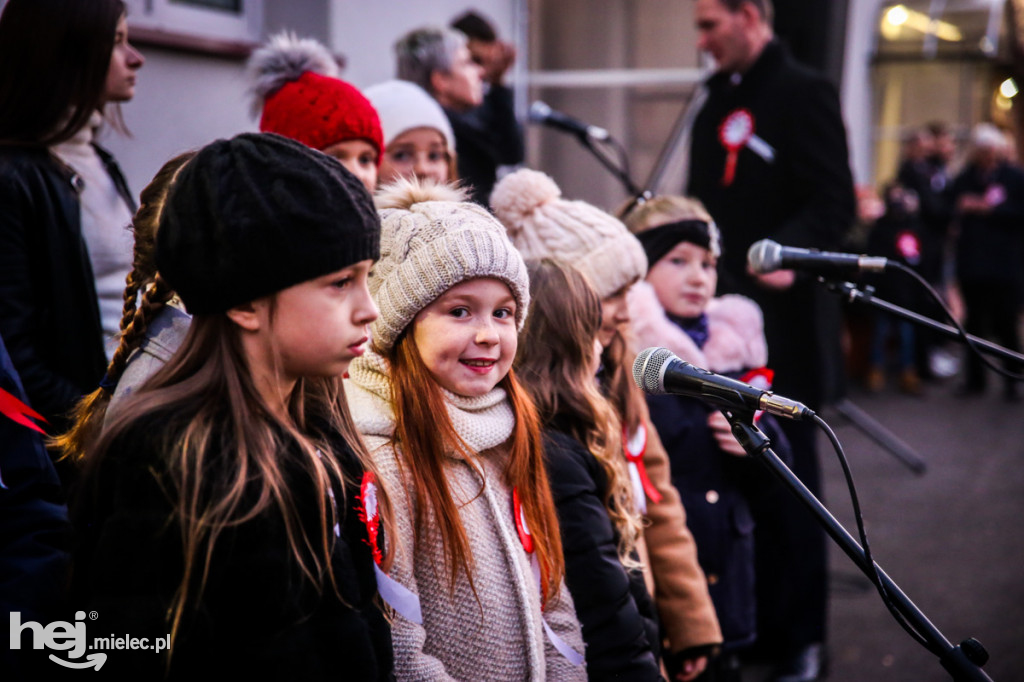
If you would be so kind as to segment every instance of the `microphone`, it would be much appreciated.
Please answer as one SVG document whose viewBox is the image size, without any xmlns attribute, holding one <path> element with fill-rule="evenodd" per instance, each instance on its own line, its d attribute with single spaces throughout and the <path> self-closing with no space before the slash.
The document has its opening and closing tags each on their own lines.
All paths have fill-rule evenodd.
<svg viewBox="0 0 1024 682">
<path fill-rule="evenodd" d="M 604 141 L 610 139 L 610 133 L 605 129 L 585 123 L 553 109 L 542 101 L 537 100 L 530 106 L 528 118 L 531 122 L 540 123 L 560 130 L 600 141 Z"/>
<path fill-rule="evenodd" d="M 802 403 L 776 395 L 769 391 L 759 389 L 740 381 L 725 377 L 682 361 L 668 349 L 656 347 L 644 349 L 637 357 L 633 366 L 633 377 L 636 385 L 648 394 L 657 395 L 671 394 L 696 398 L 719 407 L 734 410 L 764 411 L 778 416 L 796 420 L 811 418 L 816 413 Z"/>
<path fill-rule="evenodd" d="M 804 270 L 817 273 L 849 276 L 867 272 L 881 272 L 890 267 L 888 259 L 881 257 L 841 253 L 833 253 L 794 247 L 783 246 L 769 239 L 763 239 L 752 244 L 748 251 L 747 259 L 750 269 L 756 274 L 766 274 L 782 269 Z"/>
</svg>

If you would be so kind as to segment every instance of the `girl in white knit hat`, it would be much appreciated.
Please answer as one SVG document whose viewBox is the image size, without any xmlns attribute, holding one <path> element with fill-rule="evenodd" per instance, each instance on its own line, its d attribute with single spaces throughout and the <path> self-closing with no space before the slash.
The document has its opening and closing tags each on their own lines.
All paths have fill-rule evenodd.
<svg viewBox="0 0 1024 682">
<path fill-rule="evenodd" d="M 639 241 L 616 218 L 588 203 L 563 199 L 559 188 L 549 176 L 527 168 L 511 173 L 497 183 L 491 197 L 492 209 L 508 230 L 510 238 L 526 259 L 555 258 L 571 263 L 586 275 L 601 299 L 601 324 L 597 337 L 604 349 L 599 377 L 604 392 L 615 407 L 624 429 L 622 453 L 629 461 L 635 486 L 634 496 L 648 522 L 639 548 L 650 568 L 657 608 L 669 646 L 663 655 L 671 680 L 693 680 L 706 666 L 708 653 L 722 641 L 720 629 L 680 499 L 671 482 L 667 454 L 650 422 L 644 397 L 630 376 L 633 357 L 623 332 L 629 321 L 626 294 L 647 272 L 647 258 Z"/>
<path fill-rule="evenodd" d="M 438 102 L 417 84 L 401 80 L 391 80 L 367 88 L 364 93 L 378 112 L 384 137 L 384 150 L 379 171 L 379 181 L 382 186 L 401 178 L 429 180 L 441 184 L 456 180 L 454 135 L 448 119 Z"/>
<path fill-rule="evenodd" d="M 382 221 L 381 256 L 369 287 L 382 313 L 372 326 L 373 349 L 352 365 L 347 390 L 356 425 L 364 436 L 392 500 L 397 529 L 389 541 L 395 560 L 389 577 L 397 583 L 393 629 L 396 674 L 399 679 L 562 680 L 585 679 L 582 639 L 571 598 L 563 582 L 564 566 L 558 521 L 544 469 L 541 437 L 536 410 L 510 370 L 530 299 L 526 267 L 495 218 L 453 189 L 405 181 L 383 191 L 378 200 Z"/>
</svg>

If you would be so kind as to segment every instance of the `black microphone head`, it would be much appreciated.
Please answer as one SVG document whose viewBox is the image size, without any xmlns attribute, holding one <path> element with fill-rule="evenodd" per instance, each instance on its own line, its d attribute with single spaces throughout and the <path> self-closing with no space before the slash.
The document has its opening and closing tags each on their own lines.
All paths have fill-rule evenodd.
<svg viewBox="0 0 1024 682">
<path fill-rule="evenodd" d="M 748 265 L 754 274 L 766 274 L 779 270 L 782 264 L 782 247 L 775 241 L 768 239 L 762 239 L 752 244 L 748 251 L 747 258 Z"/>
<path fill-rule="evenodd" d="M 640 352 L 633 364 L 633 376 L 635 384 L 646 393 L 654 395 L 662 395 L 666 393 L 664 387 L 664 371 L 668 363 L 677 357 L 666 348 L 652 347 Z"/>
<path fill-rule="evenodd" d="M 552 112 L 552 108 L 543 101 L 537 100 L 532 103 L 528 113 L 528 117 L 531 122 L 540 123 L 546 121 Z"/>
</svg>

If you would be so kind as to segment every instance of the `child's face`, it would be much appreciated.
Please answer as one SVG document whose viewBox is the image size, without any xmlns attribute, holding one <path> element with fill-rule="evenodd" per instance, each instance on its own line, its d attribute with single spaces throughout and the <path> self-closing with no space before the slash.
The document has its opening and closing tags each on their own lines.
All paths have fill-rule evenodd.
<svg viewBox="0 0 1024 682">
<path fill-rule="evenodd" d="M 491 278 L 478 278 L 458 283 L 419 312 L 413 321 L 413 337 L 424 364 L 440 386 L 457 395 L 475 397 L 487 394 L 506 376 L 515 357 L 517 348 L 516 302 L 509 287 L 502 281 Z"/>
<path fill-rule="evenodd" d="M 646 279 L 652 285 L 661 304 L 669 314 L 682 318 L 694 318 L 702 314 L 711 298 L 714 296 L 717 284 L 716 259 L 709 250 L 689 242 L 680 242 L 653 266 L 649 269 Z"/>
<path fill-rule="evenodd" d="M 602 318 L 597 338 L 602 347 L 606 348 L 610 345 L 619 329 L 624 325 L 629 323 L 630 319 L 627 301 L 627 294 L 634 281 L 626 285 L 602 300 L 601 304 Z"/>
<path fill-rule="evenodd" d="M 444 136 L 437 129 L 421 127 L 406 131 L 396 137 L 385 151 L 379 174 L 381 184 L 387 184 L 399 178 L 408 178 L 431 179 L 440 184 L 448 182 L 449 176 L 449 155 Z"/>
<path fill-rule="evenodd" d="M 378 154 L 375 147 L 365 140 L 355 139 L 338 142 L 323 149 L 323 153 L 335 158 L 361 181 L 369 192 L 373 193 L 376 187 L 378 166 L 377 161 Z"/>
<path fill-rule="evenodd" d="M 371 298 L 367 286 L 367 280 L 373 261 L 365 260 L 339 271 L 289 287 L 277 293 L 272 321 L 269 320 L 269 309 L 264 312 L 270 342 L 264 346 L 271 352 L 276 352 L 276 359 L 285 380 L 292 381 L 301 377 L 339 376 L 346 372 L 351 361 L 364 353 L 368 335 L 368 325 L 378 317 L 378 310 Z"/>
</svg>

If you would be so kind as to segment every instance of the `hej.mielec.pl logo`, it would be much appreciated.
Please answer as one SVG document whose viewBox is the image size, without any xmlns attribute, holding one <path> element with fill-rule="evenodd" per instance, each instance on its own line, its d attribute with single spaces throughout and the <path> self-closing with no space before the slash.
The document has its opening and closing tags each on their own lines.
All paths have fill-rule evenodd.
<svg viewBox="0 0 1024 682">
<path fill-rule="evenodd" d="M 113 635 L 94 638 L 90 645 L 86 632 L 86 614 L 83 610 L 75 612 L 75 622 L 55 621 L 45 625 L 32 621 L 21 622 L 21 613 L 13 610 L 9 615 L 10 650 L 21 650 L 23 635 L 27 630 L 31 635 L 32 649 L 48 649 L 64 652 L 67 659 L 80 659 L 89 650 L 100 650 L 88 654 L 84 660 L 66 660 L 51 653 L 48 659 L 62 666 L 79 669 L 94 668 L 98 671 L 106 661 L 107 655 L 101 650 L 150 650 L 158 653 L 167 649 L 169 644 L 169 636 L 153 638 L 153 644 L 146 638 Z M 98 616 L 95 612 L 91 612 L 88 619 L 95 620 Z"/>
</svg>

